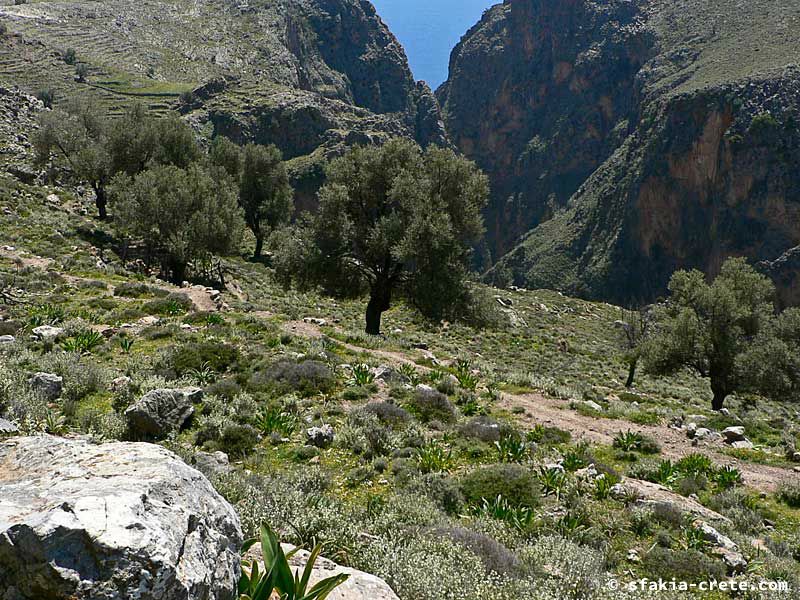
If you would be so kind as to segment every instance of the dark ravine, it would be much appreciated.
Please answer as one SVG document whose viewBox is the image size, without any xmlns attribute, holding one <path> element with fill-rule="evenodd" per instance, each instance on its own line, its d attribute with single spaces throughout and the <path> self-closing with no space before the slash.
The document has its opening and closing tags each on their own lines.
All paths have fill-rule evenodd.
<svg viewBox="0 0 800 600">
<path fill-rule="evenodd" d="M 603 3 L 584 0 L 509 0 L 489 11 L 453 52 L 450 80 L 438 91 L 450 135 L 457 146 L 491 174 L 495 194 L 488 215 L 494 255 L 506 254 L 486 276 L 490 281 L 557 288 L 573 294 L 622 302 L 650 299 L 664 292 L 670 274 L 677 268 L 694 267 L 713 273 L 728 254 L 744 254 L 773 274 L 784 304 L 800 300 L 791 260 L 776 260 L 800 242 L 800 177 L 800 137 L 797 130 L 800 41 L 786 30 L 789 23 L 800 23 L 800 5 L 792 1 L 770 3 L 632 1 Z"/>
</svg>

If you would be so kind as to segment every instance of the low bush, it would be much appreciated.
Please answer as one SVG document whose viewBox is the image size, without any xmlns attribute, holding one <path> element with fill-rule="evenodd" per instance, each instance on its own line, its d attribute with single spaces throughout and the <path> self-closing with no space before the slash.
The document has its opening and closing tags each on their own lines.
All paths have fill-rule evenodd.
<svg viewBox="0 0 800 600">
<path fill-rule="evenodd" d="M 677 550 L 656 546 L 645 555 L 642 561 L 643 566 L 650 579 L 676 580 L 694 583 L 713 580 L 722 581 L 727 577 L 727 570 L 722 562 L 715 560 L 696 550 Z"/>
<path fill-rule="evenodd" d="M 778 491 L 778 498 L 784 503 L 793 508 L 800 508 L 800 483 L 794 482 L 784 482 L 780 484 Z"/>
<path fill-rule="evenodd" d="M 487 570 L 500 574 L 518 574 L 522 569 L 521 561 L 514 553 L 494 539 L 484 534 L 461 527 L 447 527 L 434 529 L 431 533 L 439 539 L 443 538 L 448 539 L 467 549 L 479 558 Z"/>
<path fill-rule="evenodd" d="M 248 425 L 231 424 L 224 428 L 221 436 L 217 444 L 218 448 L 233 458 L 243 458 L 252 452 L 259 439 L 257 431 L 252 427 Z"/>
<path fill-rule="evenodd" d="M 571 435 L 569 431 L 562 430 L 556 427 L 537 425 L 527 435 L 528 441 L 547 446 L 552 446 L 569 443 L 571 439 Z"/>
<path fill-rule="evenodd" d="M 147 314 L 153 315 L 172 316 L 183 315 L 193 308 L 193 303 L 185 294 L 179 293 L 171 293 L 166 296 L 150 301 L 144 304 L 143 308 Z"/>
<path fill-rule="evenodd" d="M 460 513 L 464 506 L 464 498 L 459 487 L 458 482 L 451 477 L 438 473 L 429 473 L 416 478 L 409 482 L 408 489 L 412 494 L 420 494 L 430 499 L 442 510 L 446 513 L 452 515 L 456 515 Z"/>
<path fill-rule="evenodd" d="M 362 410 L 367 413 L 375 415 L 380 422 L 393 428 L 400 428 L 411 420 L 411 416 L 406 410 L 401 407 L 389 402 L 371 402 L 365 406 Z"/>
<path fill-rule="evenodd" d="M 192 342 L 184 345 L 174 350 L 170 358 L 170 365 L 179 377 L 194 372 L 200 372 L 207 367 L 218 373 L 223 373 L 233 367 L 239 358 L 239 353 L 236 347 L 226 343 L 213 341 L 206 341 L 202 342 Z"/>
<path fill-rule="evenodd" d="M 409 403 L 410 410 L 415 414 L 424 422 L 428 422 L 436 420 L 446 423 L 454 421 L 456 417 L 456 410 L 445 394 L 426 387 L 420 387 L 416 389 Z"/>
<path fill-rule="evenodd" d="M 459 428 L 459 432 L 465 439 L 473 439 L 488 443 L 498 442 L 503 436 L 511 433 L 511 427 L 504 424 L 502 425 L 490 418 L 485 416 L 477 416 L 462 424 Z"/>
<path fill-rule="evenodd" d="M 461 491 L 468 503 L 475 506 L 480 505 L 484 499 L 493 500 L 499 496 L 505 498 L 511 506 L 516 507 L 520 506 L 535 507 L 539 505 L 540 499 L 540 490 L 532 473 L 520 465 L 504 463 L 480 467 L 464 476 L 461 481 Z"/>
<path fill-rule="evenodd" d="M 296 392 L 306 397 L 321 393 L 328 393 L 333 390 L 335 383 L 334 374 L 326 364 L 315 360 L 309 360 L 298 362 L 282 359 L 252 376 L 250 380 L 250 386 L 256 389 L 264 389 L 284 393 Z"/>
</svg>

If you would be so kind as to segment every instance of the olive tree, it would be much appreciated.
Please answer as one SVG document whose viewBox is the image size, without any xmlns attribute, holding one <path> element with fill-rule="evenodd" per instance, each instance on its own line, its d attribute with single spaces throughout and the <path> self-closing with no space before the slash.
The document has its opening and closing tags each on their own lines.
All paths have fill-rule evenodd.
<svg viewBox="0 0 800 600">
<path fill-rule="evenodd" d="M 265 237 L 278 228 L 289 223 L 294 209 L 293 190 L 289 182 L 288 174 L 279 149 L 273 145 L 267 146 L 249 144 L 244 147 L 240 180 L 239 199 L 247 226 L 256 238 L 254 257 L 259 258 L 262 253 Z"/>
<path fill-rule="evenodd" d="M 788 323 L 791 316 L 776 318 L 773 301 L 775 289 L 770 280 L 758 273 L 741 258 L 733 258 L 725 262 L 719 275 L 710 283 L 700 271 L 677 271 L 669 283 L 670 298 L 657 312 L 657 324 L 644 345 L 643 354 L 647 370 L 658 375 L 668 375 L 688 367 L 709 380 L 713 396 L 712 406 L 714 410 L 722 410 L 726 397 L 735 392 L 770 393 L 769 376 L 757 374 L 759 351 L 763 361 L 769 356 L 786 358 L 785 364 L 759 365 L 774 370 L 791 370 L 789 355 L 797 350 L 794 322 Z M 785 375 L 791 379 L 797 376 L 791 372 Z M 781 326 L 788 331 L 780 333 Z"/>
<path fill-rule="evenodd" d="M 172 165 L 156 165 L 134 176 L 120 175 L 113 180 L 112 192 L 117 208 L 118 221 L 126 234 L 143 240 L 150 251 L 161 257 L 162 269 L 175 282 L 184 281 L 189 263 L 195 260 L 207 260 L 210 256 L 226 254 L 236 250 L 243 225 L 234 186 L 224 172 L 210 173 L 199 164 L 191 164 L 185 169 Z"/>
<path fill-rule="evenodd" d="M 471 249 L 482 237 L 484 230 L 481 211 L 489 195 L 488 180 L 474 164 L 448 150 L 430 147 L 425 153 L 413 142 L 396 139 L 381 147 L 359 147 L 332 161 L 327 168 L 327 180 L 319 194 L 319 209 L 315 215 L 306 217 L 297 229 L 281 238 L 283 251 L 291 253 L 292 260 L 277 259 L 279 273 L 290 279 L 320 284 L 330 292 L 341 294 L 368 291 L 369 297 L 366 312 L 366 333 L 379 334 L 382 315 L 391 306 L 394 295 L 401 293 L 427 316 L 434 318 L 450 317 L 463 307 L 468 295 L 467 278 Z"/>
<path fill-rule="evenodd" d="M 628 366 L 628 372 L 625 387 L 630 389 L 634 385 L 637 369 L 641 356 L 643 345 L 649 332 L 652 321 L 652 313 L 649 307 L 642 307 L 638 309 L 623 309 L 621 319 L 617 320 L 614 324 L 619 336 L 620 344 L 624 353 L 624 359 Z"/>
</svg>

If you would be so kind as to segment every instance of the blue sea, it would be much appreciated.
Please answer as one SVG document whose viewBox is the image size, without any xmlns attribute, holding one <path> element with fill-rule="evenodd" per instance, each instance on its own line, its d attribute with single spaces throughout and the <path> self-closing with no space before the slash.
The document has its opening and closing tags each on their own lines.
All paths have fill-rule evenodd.
<svg viewBox="0 0 800 600">
<path fill-rule="evenodd" d="M 434 89 L 447 79 L 449 59 L 451 51 L 468 29 L 478 22 L 484 10 L 502 0 L 372 0 L 380 15 L 405 47 L 414 74 L 417 79 L 425 80 Z"/>
</svg>

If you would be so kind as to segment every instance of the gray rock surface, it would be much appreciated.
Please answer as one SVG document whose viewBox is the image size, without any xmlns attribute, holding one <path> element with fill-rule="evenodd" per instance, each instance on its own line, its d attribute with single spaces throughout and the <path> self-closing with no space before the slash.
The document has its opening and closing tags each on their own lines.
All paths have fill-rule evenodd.
<svg viewBox="0 0 800 600">
<path fill-rule="evenodd" d="M 6 419 L 0 418 L 0 436 L 14 435 L 19 432 L 17 425 L 10 421 Z"/>
<path fill-rule="evenodd" d="M 194 413 L 194 404 L 202 399 L 202 391 L 198 388 L 182 388 L 180 389 L 158 389 L 148 392 L 128 408 L 125 413 L 130 433 L 140 439 L 158 439 L 164 437 L 173 431 L 179 430 L 185 426 Z"/>
<path fill-rule="evenodd" d="M 35 327 L 32 331 L 33 335 L 40 340 L 45 341 L 51 341 L 56 339 L 64 333 L 64 329 L 57 327 L 46 325 Z"/>
<path fill-rule="evenodd" d="M 314 566 L 310 580 L 312 586 L 319 580 L 341 574 L 349 575 L 348 579 L 328 596 L 326 600 L 398 600 L 398 597 L 385 581 L 373 575 L 354 569 L 338 565 L 332 561 L 323 557 L 319 557 Z M 293 571 L 298 570 L 302 573 L 310 554 L 308 551 L 300 549 L 289 561 Z M 260 544 L 256 544 L 245 557 L 252 560 L 264 561 Z M 295 548 L 287 544 L 281 544 L 285 553 L 291 552 Z"/>
<path fill-rule="evenodd" d="M 0 336 L 0 345 L 10 344 L 14 344 L 15 340 L 14 336 L 10 335 L 4 335 Z"/>
<path fill-rule="evenodd" d="M 37 372 L 29 378 L 28 382 L 32 389 L 37 392 L 50 401 L 56 400 L 61 396 L 63 389 L 63 378 L 54 374 L 41 372 Z"/>
<path fill-rule="evenodd" d="M 313 446 L 320 448 L 325 448 L 331 445 L 334 440 L 334 430 L 328 423 L 319 427 L 312 427 L 307 429 L 306 434 L 308 443 Z"/>
<path fill-rule="evenodd" d="M 69 598 L 73 600 L 232 600 L 239 572 L 238 552 L 243 538 L 237 516 L 231 506 L 216 493 L 206 478 L 163 447 L 141 443 L 115 443 L 94 445 L 85 440 L 42 436 L 16 438 L 0 443 L 0 588 L 3 600 L 36 600 Z"/>
</svg>

